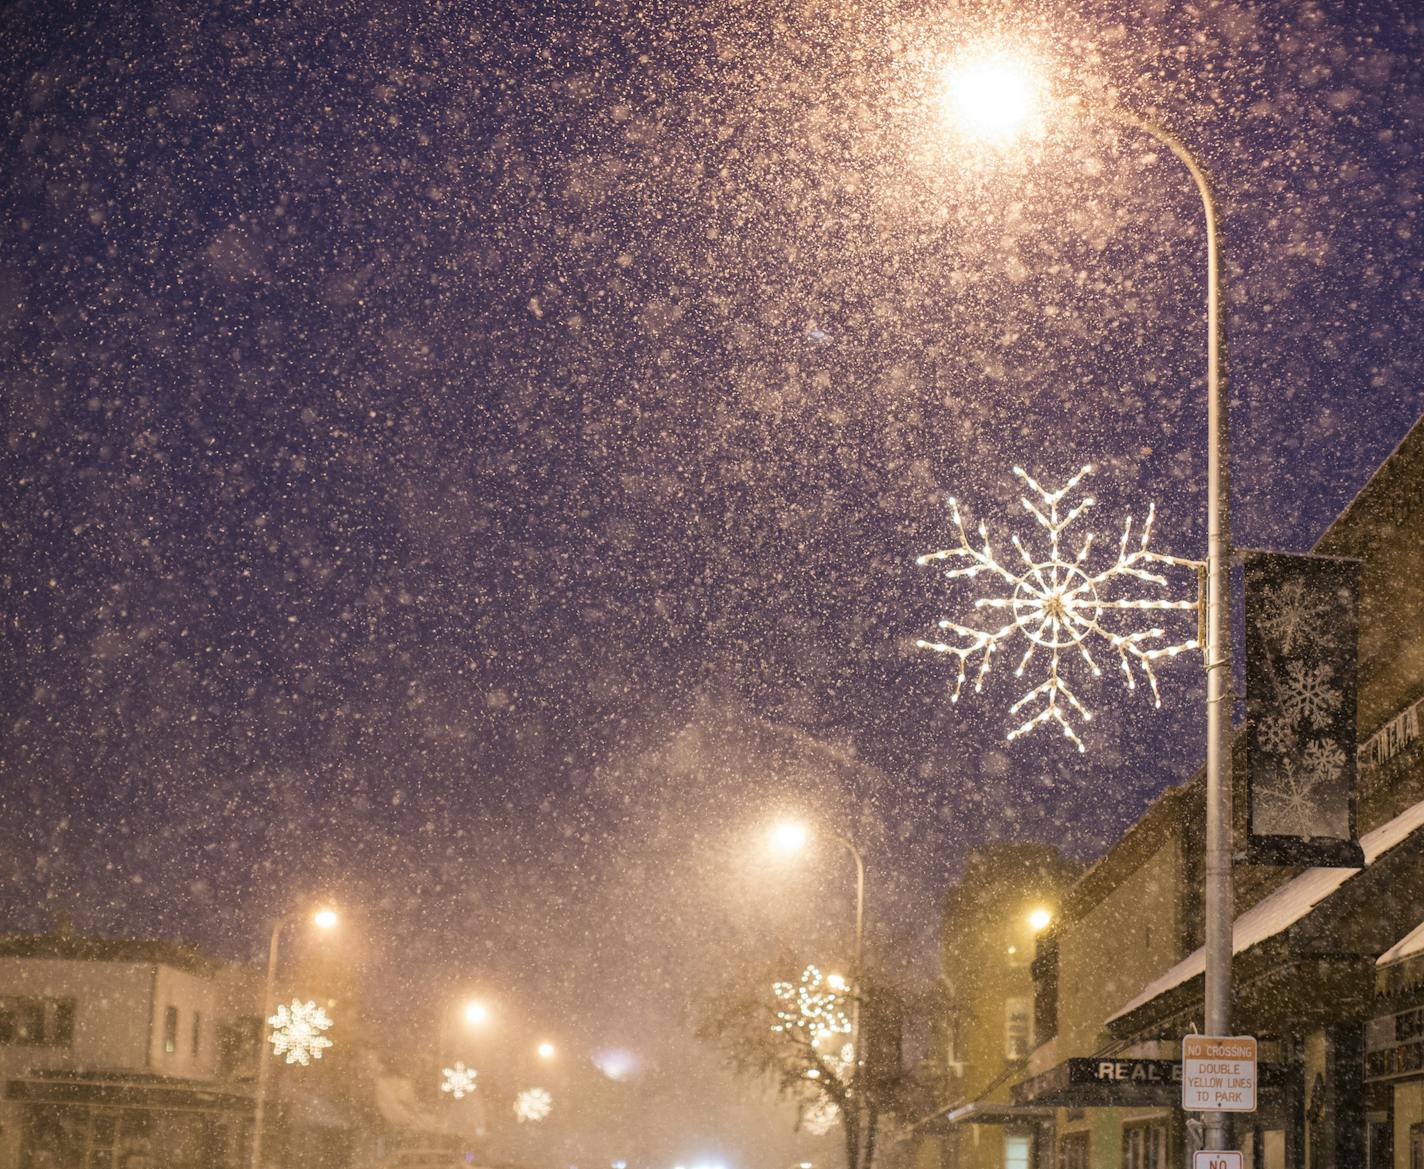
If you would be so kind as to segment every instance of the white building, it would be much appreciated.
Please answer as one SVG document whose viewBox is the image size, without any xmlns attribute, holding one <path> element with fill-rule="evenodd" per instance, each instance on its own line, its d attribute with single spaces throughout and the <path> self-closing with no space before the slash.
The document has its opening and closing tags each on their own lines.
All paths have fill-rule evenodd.
<svg viewBox="0 0 1424 1169">
<path fill-rule="evenodd" d="M 260 1030 L 261 976 L 256 970 L 218 963 L 186 947 L 165 942 L 79 938 L 63 934 L 0 938 L 0 1165 L 8 1169 L 219 1169 L 242 1164 L 252 1116 L 252 1071 Z"/>
</svg>

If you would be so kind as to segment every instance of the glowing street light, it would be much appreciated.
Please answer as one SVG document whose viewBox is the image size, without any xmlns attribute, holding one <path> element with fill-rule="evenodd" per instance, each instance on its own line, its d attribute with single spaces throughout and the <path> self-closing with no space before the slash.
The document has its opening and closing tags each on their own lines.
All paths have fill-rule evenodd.
<svg viewBox="0 0 1424 1169">
<path fill-rule="evenodd" d="M 487 1022 L 490 1014 L 488 1006 L 480 1000 L 470 1000 L 464 1005 L 463 1014 L 466 1024 L 473 1026 L 480 1026 Z"/>
<path fill-rule="evenodd" d="M 323 907 L 314 914 L 312 920 L 314 925 L 323 930 L 330 930 L 338 924 L 338 916 L 335 910 L 329 907 Z"/>
<path fill-rule="evenodd" d="M 1215 195 L 1204 165 L 1175 135 L 1134 111 L 1114 104 L 1061 103 L 1083 116 L 1135 127 L 1169 149 L 1188 170 L 1203 205 L 1206 247 L 1207 513 L 1206 588 L 1203 648 L 1206 674 L 1206 833 L 1204 867 L 1205 938 L 1204 1021 L 1207 1035 L 1229 1035 L 1232 943 L 1232 899 L 1231 846 L 1232 802 L 1230 735 L 1232 652 L 1229 624 L 1229 567 L 1230 563 L 1228 402 L 1222 367 L 1223 331 L 1221 312 L 1220 249 Z M 1005 49 L 989 47 L 965 54 L 946 78 L 945 110 L 962 130 L 990 141 L 1002 141 L 1011 124 L 1024 128 L 1033 118 L 1033 92 L 1046 97 L 1047 85 L 1009 80 L 1013 75 Z M 1205 1115 L 1204 1148 L 1227 1149 L 1226 1114 L 1208 1111 Z M 1003 115 L 987 112 L 998 102 Z"/>
<path fill-rule="evenodd" d="M 1040 932 L 1052 922 L 1052 914 L 1047 908 L 1039 906 L 1033 909 L 1028 916 L 1028 922 L 1032 930 L 1036 933 Z"/>
<path fill-rule="evenodd" d="M 809 841 L 809 833 L 805 825 L 792 821 L 783 821 L 774 826 L 771 833 L 772 846 L 778 851 L 785 853 L 794 853 L 800 851 Z"/>
<path fill-rule="evenodd" d="M 536 1053 L 540 1059 L 549 1060 L 554 1058 L 557 1053 L 555 1045 L 552 1042 L 544 1041 L 537 1044 Z"/>
<path fill-rule="evenodd" d="M 967 53 L 952 63 L 944 72 L 941 103 L 945 113 L 955 127 L 968 136 L 999 147 L 1007 146 L 1042 118 L 1046 88 L 1039 73 L 1028 61 L 1004 49 L 986 48 Z"/>
</svg>

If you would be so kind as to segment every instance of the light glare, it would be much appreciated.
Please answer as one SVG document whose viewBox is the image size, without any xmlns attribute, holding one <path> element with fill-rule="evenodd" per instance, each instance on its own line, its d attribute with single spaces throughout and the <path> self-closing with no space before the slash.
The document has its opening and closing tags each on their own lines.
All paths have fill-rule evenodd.
<svg viewBox="0 0 1424 1169">
<path fill-rule="evenodd" d="M 772 838 L 773 844 L 776 849 L 785 853 L 793 853 L 798 851 L 806 845 L 809 835 L 805 826 L 795 822 L 781 822 L 773 829 Z"/>
<path fill-rule="evenodd" d="M 331 908 L 321 908 L 313 915 L 313 922 L 319 929 L 328 930 L 334 928 L 338 920 L 338 914 Z"/>
<path fill-rule="evenodd" d="M 959 131 L 969 137 L 998 146 L 1008 145 L 1024 133 L 1041 114 L 1043 99 L 1041 81 L 1027 62 L 1004 51 L 986 51 L 955 61 L 946 69 L 943 102 L 947 116 Z"/>
<path fill-rule="evenodd" d="M 1038 907 L 1031 911 L 1028 918 L 1031 928 L 1036 932 L 1040 931 L 1047 927 L 1052 919 L 1052 914 L 1046 908 Z"/>
</svg>

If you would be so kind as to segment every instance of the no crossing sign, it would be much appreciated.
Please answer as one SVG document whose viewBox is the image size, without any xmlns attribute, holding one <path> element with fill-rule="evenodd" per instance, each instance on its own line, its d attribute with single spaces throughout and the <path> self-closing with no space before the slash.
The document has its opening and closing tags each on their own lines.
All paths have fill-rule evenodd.
<svg viewBox="0 0 1424 1169">
<path fill-rule="evenodd" d="M 1183 1109 L 1189 1111 L 1249 1112 L 1256 1110 L 1257 1059 L 1257 1040 L 1251 1036 L 1222 1037 L 1187 1035 L 1182 1040 L 1182 1073 Z"/>
</svg>

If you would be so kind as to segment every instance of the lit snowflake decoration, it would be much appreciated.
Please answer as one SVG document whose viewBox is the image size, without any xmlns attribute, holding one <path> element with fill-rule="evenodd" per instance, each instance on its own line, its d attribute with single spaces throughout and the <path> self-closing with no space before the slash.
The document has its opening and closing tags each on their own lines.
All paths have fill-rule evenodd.
<svg viewBox="0 0 1424 1169">
<path fill-rule="evenodd" d="M 1062 547 L 1065 530 L 1096 502 L 1089 496 L 1060 516 L 1060 504 L 1094 468 L 1088 464 L 1057 491 L 1046 491 L 1020 466 L 1012 469 L 1038 499 L 1021 498 L 1023 506 L 1049 535 L 1047 556 L 1031 554 L 1014 534 L 1010 539 L 1022 562 L 1015 572 L 1000 562 L 990 545 L 985 525 L 977 528 L 981 547 L 971 546 L 956 499 L 948 500 L 960 545 L 919 557 L 920 566 L 947 559 L 966 562 L 945 572 L 948 578 L 973 578 L 984 572 L 1001 582 L 1007 595 L 976 598 L 974 608 L 1007 613 L 1007 622 L 996 628 L 979 628 L 941 619 L 939 629 L 954 634 L 958 642 L 917 641 L 916 646 L 957 657 L 960 669 L 950 701 L 958 702 L 970 660 L 980 655 L 974 690 L 980 693 L 997 649 L 1020 633 L 1029 643 L 1013 675 L 1020 678 L 1038 650 L 1047 651 L 1047 678 L 1020 698 L 1010 710 L 1013 715 L 1040 700 L 1043 706 L 1007 735 L 1010 741 L 1052 720 L 1081 751 L 1086 750 L 1070 719 L 1075 714 L 1086 723 L 1093 717 L 1066 682 L 1064 671 L 1074 652 L 1095 678 L 1102 674 L 1088 647 L 1096 637 L 1118 654 L 1128 690 L 1136 690 L 1135 665 L 1148 682 L 1156 707 L 1162 705 L 1152 663 L 1198 646 L 1196 639 L 1170 645 L 1161 644 L 1165 630 L 1116 628 L 1124 614 L 1141 611 L 1196 610 L 1199 601 L 1151 597 L 1140 599 L 1113 596 L 1114 588 L 1125 584 L 1167 587 L 1167 580 L 1147 566 L 1164 565 L 1199 568 L 1201 563 L 1148 550 L 1155 510 L 1150 506 L 1136 546 L 1130 547 L 1133 520 L 1127 518 L 1115 560 L 1098 572 L 1086 567 L 1095 536 L 1088 532 L 1071 560 Z"/>
<path fill-rule="evenodd" d="M 551 1113 L 553 1101 L 551 1094 L 543 1088 L 533 1087 L 520 1092 L 514 1103 L 514 1111 L 519 1123 L 535 1123 L 543 1120 Z"/>
<path fill-rule="evenodd" d="M 776 1033 L 798 1032 L 808 1037 L 813 1047 L 830 1037 L 850 1034 L 852 1025 L 844 1009 L 845 995 L 814 965 L 807 965 L 797 985 L 783 980 L 774 983 L 772 989 L 776 1001 L 775 1018 L 771 1030 Z"/>
<path fill-rule="evenodd" d="M 288 1064 L 308 1065 L 311 1059 L 320 1059 L 323 1051 L 332 1046 L 332 1041 L 322 1034 L 333 1025 L 330 1017 L 314 1002 L 293 1000 L 290 1005 L 279 1004 L 274 1015 L 266 1021 L 273 1029 L 269 1037 L 276 1056 L 284 1056 Z"/>
<path fill-rule="evenodd" d="M 461 1061 L 456 1061 L 453 1067 L 442 1068 L 441 1091 L 456 1100 L 460 1100 L 475 1091 L 477 1074 L 476 1070 L 468 1067 Z"/>
</svg>

